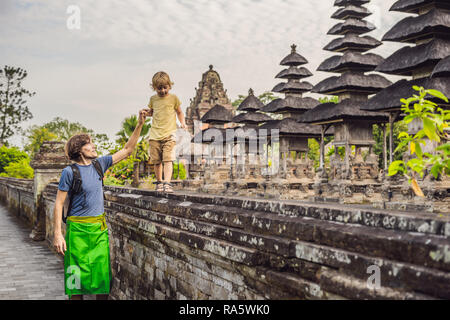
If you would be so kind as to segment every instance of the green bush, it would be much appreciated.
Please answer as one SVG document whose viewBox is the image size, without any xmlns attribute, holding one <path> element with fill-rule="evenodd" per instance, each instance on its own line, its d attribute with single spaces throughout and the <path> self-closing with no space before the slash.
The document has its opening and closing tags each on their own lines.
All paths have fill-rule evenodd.
<svg viewBox="0 0 450 320">
<path fill-rule="evenodd" d="M 173 166 L 173 170 L 172 179 L 177 179 L 178 168 L 179 166 L 179 174 L 178 179 L 181 180 L 185 180 L 186 178 L 186 170 L 183 164 L 184 163 L 178 162 L 180 163 L 174 163 Z"/>
<path fill-rule="evenodd" d="M 1 146 L 0 149 L 0 173 L 6 172 L 5 171 L 5 167 L 7 167 L 10 163 L 19 162 L 25 159 L 29 161 L 29 159 L 28 155 L 24 152 L 20 151 L 19 149 L 15 147 L 9 148 L 5 146 Z"/>
<path fill-rule="evenodd" d="M 450 136 L 447 130 L 450 126 L 450 111 L 439 107 L 436 103 L 425 99 L 426 96 L 433 96 L 438 98 L 448 104 L 449 100 L 444 94 L 436 90 L 430 89 L 427 90 L 422 87 L 413 86 L 413 89 L 420 93 L 406 99 L 401 99 L 402 104 L 402 111 L 405 115 L 402 121 L 406 126 L 414 120 L 420 121 L 422 125 L 422 129 L 412 136 L 406 130 L 399 134 L 400 143 L 394 152 L 400 152 L 402 148 L 409 147 L 411 159 L 409 161 L 405 160 L 400 160 L 392 162 L 389 167 L 389 177 L 398 174 L 403 174 L 409 181 L 416 196 L 424 197 L 424 194 L 417 182 L 418 175 L 422 179 L 428 170 L 437 179 L 441 176 L 450 176 Z M 437 142 L 439 146 L 430 154 L 421 148 L 427 144 L 426 139 Z"/>
<path fill-rule="evenodd" d="M 134 165 L 135 159 L 132 155 L 126 159 L 121 161 L 109 169 L 105 173 L 105 179 L 104 181 L 105 185 L 125 185 L 126 183 L 131 184 Z"/>
<path fill-rule="evenodd" d="M 122 186 L 126 183 L 123 181 L 118 179 L 111 175 L 108 175 L 104 177 L 104 185 L 115 186 Z"/>
<path fill-rule="evenodd" d="M 9 177 L 25 179 L 32 179 L 34 176 L 34 170 L 30 167 L 29 163 L 29 159 L 23 159 L 18 162 L 12 162 L 4 168 L 4 172 L 0 173 L 0 177 Z"/>
</svg>

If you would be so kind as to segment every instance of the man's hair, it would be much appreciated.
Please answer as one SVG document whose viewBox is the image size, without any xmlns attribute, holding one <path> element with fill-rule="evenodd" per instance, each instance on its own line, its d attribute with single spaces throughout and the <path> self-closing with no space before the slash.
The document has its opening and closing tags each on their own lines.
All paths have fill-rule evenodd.
<svg viewBox="0 0 450 320">
<path fill-rule="evenodd" d="M 65 146 L 65 154 L 68 159 L 73 160 L 79 160 L 81 156 L 81 150 L 83 146 L 91 142 L 91 138 L 89 134 L 84 133 L 80 133 L 73 136 L 68 140 Z"/>
<path fill-rule="evenodd" d="M 161 86 L 167 85 L 171 88 L 174 84 L 171 80 L 169 76 L 166 72 L 160 71 L 155 74 L 152 79 L 152 86 L 154 90 Z"/>
</svg>

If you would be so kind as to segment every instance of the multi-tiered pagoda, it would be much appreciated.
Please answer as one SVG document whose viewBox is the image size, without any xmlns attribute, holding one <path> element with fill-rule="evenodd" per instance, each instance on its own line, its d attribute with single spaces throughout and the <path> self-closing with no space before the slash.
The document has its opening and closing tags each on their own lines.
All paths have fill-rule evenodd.
<svg viewBox="0 0 450 320">
<path fill-rule="evenodd" d="M 382 40 L 405 43 L 404 47 L 396 51 L 377 67 L 376 71 L 389 74 L 407 77 L 410 79 L 403 79 L 381 91 L 360 108 L 364 110 L 389 112 L 390 118 L 391 137 L 394 122 L 401 119 L 401 109 L 402 103 L 400 99 L 410 97 L 417 93 L 412 86 L 416 86 L 438 90 L 450 98 L 450 76 L 449 72 L 450 46 L 450 0 L 401 0 L 395 2 L 390 10 L 411 14 L 395 24 L 384 36 Z M 447 178 L 443 176 L 442 181 L 434 181 L 429 174 L 419 183 L 428 200 L 427 210 L 440 210 L 439 206 L 448 207 L 449 196 L 447 191 L 450 185 Z M 406 181 L 395 183 L 394 179 L 386 181 L 384 194 L 390 203 L 409 201 L 412 193 Z M 409 133 L 414 134 L 421 129 L 421 121 L 409 123 Z M 432 153 L 437 147 L 437 142 L 429 142 L 423 147 L 423 151 Z M 443 101 L 432 96 L 427 97 L 442 107 L 449 108 L 450 106 Z M 393 161 L 393 142 L 390 138 L 390 161 Z M 403 154 L 407 158 L 409 154 Z"/>
<path fill-rule="evenodd" d="M 318 126 L 298 122 L 302 117 L 303 113 L 319 105 L 319 101 L 310 97 L 303 97 L 303 95 L 311 90 L 313 86 L 307 82 L 300 81 L 313 75 L 307 68 L 301 66 L 308 63 L 307 59 L 296 52 L 296 44 L 291 45 L 291 53 L 280 62 L 280 65 L 288 67 L 279 73 L 274 77 L 287 80 L 287 83 L 280 83 L 272 90 L 284 94 L 285 98 L 276 99 L 267 104 L 261 111 L 268 113 L 278 114 L 281 119 L 270 121 L 260 127 L 269 131 L 274 130 L 278 130 L 279 134 L 279 151 L 282 158 L 281 167 L 278 171 L 278 176 L 284 178 L 291 178 L 292 183 L 298 179 L 312 179 L 314 170 L 313 163 L 308 158 L 308 138 L 320 138 L 321 132 Z M 293 162 L 290 157 L 290 152 L 296 152 L 296 158 Z"/>
<path fill-rule="evenodd" d="M 395 52 L 377 67 L 376 71 L 388 74 L 411 77 L 411 80 L 403 79 L 390 86 L 376 95 L 360 108 L 364 110 L 377 111 L 385 111 L 390 113 L 391 134 L 392 138 L 392 123 L 399 119 L 401 107 L 400 99 L 410 97 L 417 93 L 413 88 L 414 85 L 438 90 L 449 96 L 450 92 L 450 82 L 448 77 L 430 77 L 438 62 L 450 55 L 450 2 L 446 0 L 421 0 L 411 1 L 402 0 L 395 3 L 389 10 L 414 14 L 401 20 L 396 24 L 384 35 L 383 40 L 410 44 Z M 390 163 L 393 158 L 393 142 L 390 138 Z M 437 103 L 442 103 L 442 100 L 436 100 Z"/>
<path fill-rule="evenodd" d="M 339 102 L 322 104 L 302 115 L 303 121 L 322 126 L 323 133 L 328 127 L 334 127 L 334 137 L 335 155 L 330 164 L 330 179 L 339 187 L 334 189 L 342 195 L 352 195 L 354 191 L 350 186 L 360 183 L 364 190 L 360 189 L 358 193 L 366 193 L 366 187 L 371 183 L 375 183 L 378 176 L 378 159 L 372 152 L 372 147 L 375 143 L 372 133 L 373 124 L 387 121 L 387 115 L 364 111 L 360 110 L 360 106 L 366 102 L 369 95 L 376 93 L 392 83 L 380 75 L 366 73 L 374 70 L 384 60 L 381 56 L 366 52 L 380 45 L 376 39 L 362 35 L 374 30 L 375 26 L 363 19 L 371 14 L 363 5 L 370 2 L 370 0 L 337 0 L 334 5 L 340 8 L 333 15 L 334 19 L 344 20 L 330 29 L 328 34 L 342 37 L 330 43 L 323 49 L 340 53 L 327 59 L 319 66 L 318 71 L 338 73 L 341 75 L 328 78 L 315 85 L 311 92 L 339 96 Z M 361 153 L 361 147 L 369 147 L 369 152 L 364 160 Z M 344 162 L 339 155 L 338 147 L 345 147 Z M 321 150 L 321 159 L 325 158 L 322 145 Z M 356 148 L 353 156 L 352 147 Z"/>
<path fill-rule="evenodd" d="M 237 151 L 236 158 L 236 174 L 232 173 L 232 176 L 240 177 L 242 178 L 258 180 L 262 178 L 261 172 L 265 164 L 260 162 L 261 161 L 263 146 L 267 141 L 265 136 L 261 136 L 259 132 L 261 124 L 271 120 L 271 117 L 261 112 L 264 105 L 254 94 L 253 90 L 249 88 L 249 94 L 238 107 L 237 111 L 241 112 L 232 119 L 232 123 L 242 124 L 242 127 L 236 127 L 232 138 L 227 137 L 228 139 L 227 143 L 238 143 L 240 151 Z M 239 158 L 242 154 L 246 154 L 245 163 L 240 163 Z M 249 161 L 251 157 L 254 161 Z"/>
</svg>

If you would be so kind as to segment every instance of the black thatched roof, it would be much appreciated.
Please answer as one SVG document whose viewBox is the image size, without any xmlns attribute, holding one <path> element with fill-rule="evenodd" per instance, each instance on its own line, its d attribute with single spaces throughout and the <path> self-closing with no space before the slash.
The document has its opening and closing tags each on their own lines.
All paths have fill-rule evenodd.
<svg viewBox="0 0 450 320">
<path fill-rule="evenodd" d="M 382 40 L 387 41 L 405 42 L 414 43 L 419 40 L 430 38 L 432 35 L 437 36 L 440 38 L 450 38 L 450 13 L 437 9 L 432 9 L 428 13 L 414 17 L 406 17 L 391 28 L 384 36 Z"/>
<path fill-rule="evenodd" d="M 370 2 L 370 0 L 336 0 L 334 4 L 334 6 L 339 6 L 356 5 L 362 5 Z"/>
<path fill-rule="evenodd" d="M 241 111 L 257 111 L 264 107 L 264 105 L 258 98 L 254 96 L 254 93 L 252 89 L 249 90 L 249 95 L 243 101 L 236 110 Z"/>
<path fill-rule="evenodd" d="M 306 64 L 308 63 L 307 59 L 302 56 L 296 52 L 296 48 L 297 46 L 293 44 L 291 47 L 291 53 L 283 59 L 280 63 L 280 65 L 287 66 L 297 66 L 301 65 Z"/>
<path fill-rule="evenodd" d="M 327 59 L 322 63 L 320 65 L 317 70 L 320 71 L 332 72 L 336 72 L 340 73 L 348 71 L 356 71 L 365 72 L 374 70 L 378 65 L 384 61 L 382 57 L 376 54 L 368 53 L 369 54 L 364 54 L 357 52 L 353 52 L 349 51 L 341 55 L 337 56 L 333 56 Z"/>
<path fill-rule="evenodd" d="M 273 92 L 284 93 L 299 93 L 297 94 L 304 93 L 310 91 L 313 87 L 313 85 L 308 82 L 304 81 L 305 82 L 294 82 L 290 82 L 277 84 L 272 90 Z"/>
<path fill-rule="evenodd" d="M 355 51 L 364 52 L 377 47 L 383 43 L 372 37 L 368 36 L 360 37 L 354 34 L 346 34 L 345 36 L 331 41 L 328 45 L 324 47 L 324 50 L 338 52 L 347 50 L 351 50 Z"/>
<path fill-rule="evenodd" d="M 208 123 L 226 123 L 231 122 L 233 115 L 231 111 L 222 106 L 217 104 L 207 112 L 204 115 L 200 120 L 203 122 Z"/>
<path fill-rule="evenodd" d="M 412 47 L 405 47 L 398 50 L 377 67 L 376 71 L 389 74 L 404 75 L 412 75 L 412 71 L 429 66 L 434 66 L 442 59 L 449 55 L 450 55 L 450 40 L 434 39 L 427 43 Z"/>
<path fill-rule="evenodd" d="M 310 91 L 313 87 L 314 86 L 310 83 L 305 81 L 299 82 L 295 82 L 291 81 L 284 84 L 284 85 L 279 92 L 282 93 L 304 93 Z"/>
<path fill-rule="evenodd" d="M 232 122 L 237 123 L 255 124 L 259 124 L 273 119 L 269 116 L 262 113 L 256 112 L 245 112 L 247 113 L 242 113 L 237 115 L 233 117 Z"/>
<path fill-rule="evenodd" d="M 400 110 L 402 104 L 399 99 L 405 98 L 406 99 L 418 93 L 412 87 L 415 85 L 429 89 L 435 89 L 440 91 L 449 98 L 450 94 L 450 78 L 422 78 L 408 81 L 406 80 L 401 80 L 381 91 L 370 99 L 360 107 L 364 110 L 377 111 L 389 111 Z M 439 104 L 442 104 L 442 100 L 435 98 L 431 96 L 427 96 L 426 98 Z"/>
<path fill-rule="evenodd" d="M 306 78 L 312 76 L 312 73 L 307 69 L 303 67 L 298 67 L 292 66 L 288 68 L 283 70 L 279 73 L 277 74 L 275 78 L 288 79 L 299 79 Z"/>
<path fill-rule="evenodd" d="M 390 9 L 390 11 L 394 11 L 412 13 L 419 13 L 420 9 L 432 4 L 436 7 L 446 9 L 450 9 L 450 2 L 447 0 L 400 0 L 395 3 L 394 3 Z"/>
<path fill-rule="evenodd" d="M 284 87 L 285 83 L 279 83 L 270 91 L 275 92 L 280 92 L 280 90 Z"/>
<path fill-rule="evenodd" d="M 226 129 L 222 128 L 207 128 L 197 133 L 191 140 L 192 143 L 196 143 L 197 139 L 203 143 L 208 144 L 216 142 L 217 143 L 225 142 L 225 140 L 226 134 L 225 136 Z"/>
<path fill-rule="evenodd" d="M 363 34 L 371 31 L 377 28 L 372 24 L 371 23 L 364 20 L 354 19 L 355 18 L 350 18 L 341 23 L 339 23 L 334 26 L 329 30 L 327 34 L 330 35 L 343 35 L 349 32 L 357 34 Z"/>
<path fill-rule="evenodd" d="M 295 119 L 289 118 L 279 120 L 273 120 L 261 126 L 260 129 L 265 129 L 269 132 L 273 130 L 279 129 L 279 136 L 296 136 L 308 138 L 317 138 L 321 136 L 321 128 L 318 126 L 305 123 L 298 123 Z M 327 134 L 330 135 L 330 133 Z"/>
<path fill-rule="evenodd" d="M 366 17 L 371 15 L 371 14 L 367 8 L 353 5 L 350 5 L 339 9 L 330 17 L 334 19 L 344 20 L 350 18 L 355 18 L 362 19 Z"/>
<path fill-rule="evenodd" d="M 358 119 L 376 122 L 388 122 L 388 115 L 384 113 L 365 111 L 361 110 L 360 107 L 365 101 L 361 101 L 352 99 L 346 99 L 337 104 L 333 103 L 327 103 L 318 105 L 317 107 L 307 112 L 302 115 L 302 120 L 307 123 L 321 123 L 330 121 L 330 122 L 343 119 L 344 120 L 354 120 Z"/>
<path fill-rule="evenodd" d="M 431 77 L 450 77 L 450 55 L 449 55 L 438 63 L 434 69 L 432 74 Z"/>
<path fill-rule="evenodd" d="M 318 100 L 308 97 L 302 98 L 289 96 L 284 99 L 276 99 L 267 104 L 261 111 L 269 113 L 276 113 L 285 112 L 298 113 L 306 111 L 311 109 L 315 107 L 320 103 Z"/>
<path fill-rule="evenodd" d="M 330 94 L 336 94 L 348 92 L 371 94 L 378 92 L 383 89 L 392 84 L 391 82 L 382 76 L 376 74 L 366 75 L 361 73 L 347 72 L 338 77 L 330 77 L 318 83 L 311 91 L 315 93 Z"/>
</svg>

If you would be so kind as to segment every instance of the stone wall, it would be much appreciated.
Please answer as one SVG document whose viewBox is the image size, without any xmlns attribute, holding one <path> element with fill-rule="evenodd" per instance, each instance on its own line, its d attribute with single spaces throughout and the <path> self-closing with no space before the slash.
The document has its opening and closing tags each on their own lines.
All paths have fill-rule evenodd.
<svg viewBox="0 0 450 320">
<path fill-rule="evenodd" d="M 450 298 L 450 218 L 430 213 L 408 213 L 334 204 L 318 204 L 185 193 L 162 195 L 152 191 L 131 188 L 105 187 L 106 210 L 110 236 L 113 277 L 112 297 L 116 299 L 355 299 L 411 299 Z M 51 242 L 53 209 L 57 186 L 51 183 L 44 191 L 47 239 Z M 17 197 L 10 180 L 0 179 L 0 197 L 13 203 Z M 367 285 L 368 278 L 375 273 L 380 275 L 381 287 L 374 289 Z"/>
<path fill-rule="evenodd" d="M 36 207 L 34 197 L 34 192 L 33 188 L 34 184 L 33 180 L 0 177 L 0 199 L 3 203 L 7 204 L 10 211 L 15 213 L 22 219 L 27 222 L 31 229 L 36 222 L 36 213 L 35 215 Z"/>
<path fill-rule="evenodd" d="M 430 214 L 411 214 L 336 205 L 301 204 L 294 202 L 234 198 L 209 195 L 179 194 L 162 197 L 151 191 L 110 187 L 106 193 L 108 218 L 113 239 L 112 254 L 115 274 L 114 295 L 118 298 L 147 299 L 254 299 L 321 299 L 352 298 L 425 299 L 435 297 L 450 298 L 450 258 L 449 251 L 450 219 Z M 376 291 L 367 287 L 368 269 L 372 266 L 379 266 L 382 287 Z"/>
</svg>

